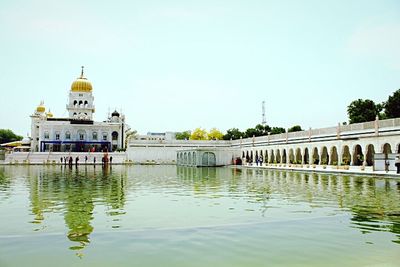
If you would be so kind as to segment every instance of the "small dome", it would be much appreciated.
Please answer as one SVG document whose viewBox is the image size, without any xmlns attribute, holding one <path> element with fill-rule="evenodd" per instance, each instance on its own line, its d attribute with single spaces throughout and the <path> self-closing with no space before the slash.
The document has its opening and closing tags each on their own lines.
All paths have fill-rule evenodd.
<svg viewBox="0 0 400 267">
<path fill-rule="evenodd" d="M 42 101 L 38 107 L 37 105 L 36 111 L 39 113 L 44 113 L 45 111 L 46 110 L 43 102 Z"/>
<path fill-rule="evenodd" d="M 116 111 L 116 110 L 111 114 L 113 118 L 114 116 L 118 117 L 121 115 Z"/>
<path fill-rule="evenodd" d="M 50 109 L 49 112 L 46 113 L 47 118 L 53 118 L 53 113 L 51 113 Z"/>
<path fill-rule="evenodd" d="M 86 77 L 84 77 L 83 67 L 82 65 L 82 69 L 80 77 L 79 77 L 72 83 L 71 87 L 71 91 L 74 92 L 91 92 L 92 90 L 92 84 L 88 81 Z"/>
</svg>

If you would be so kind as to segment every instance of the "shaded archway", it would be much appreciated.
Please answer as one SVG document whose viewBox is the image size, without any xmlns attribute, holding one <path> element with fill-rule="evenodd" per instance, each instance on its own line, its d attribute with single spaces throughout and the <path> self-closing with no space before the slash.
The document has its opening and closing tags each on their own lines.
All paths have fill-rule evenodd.
<svg viewBox="0 0 400 267">
<path fill-rule="evenodd" d="M 276 152 L 276 161 L 277 163 L 281 163 L 281 156 L 279 148 Z"/>
<path fill-rule="evenodd" d="M 287 158 L 286 149 L 283 149 L 282 156 L 282 163 L 286 164 L 287 162 Z"/>
<path fill-rule="evenodd" d="M 304 153 L 303 160 L 304 164 L 309 164 L 309 153 L 308 148 L 305 148 Z"/>
<path fill-rule="evenodd" d="M 312 158 L 312 162 L 313 164 L 317 164 L 318 165 L 320 160 L 319 153 L 318 154 L 318 149 L 316 146 L 313 150 Z"/>
<path fill-rule="evenodd" d="M 373 166 L 374 164 L 374 156 L 375 152 L 374 147 L 372 144 L 370 144 L 367 146 L 366 157 L 366 162 L 367 166 Z"/>
<path fill-rule="evenodd" d="M 356 166 L 361 166 L 363 163 L 364 157 L 361 146 L 357 144 L 354 148 L 353 157 L 353 165 Z"/>
<path fill-rule="evenodd" d="M 289 163 L 294 163 L 295 157 L 294 159 L 294 154 L 293 149 L 289 149 Z"/>
<path fill-rule="evenodd" d="M 253 155 L 253 151 L 250 151 L 250 157 L 249 162 L 252 163 L 254 158 Z"/>
<path fill-rule="evenodd" d="M 274 160 L 275 162 L 275 157 L 274 152 L 275 151 L 271 150 L 269 163 L 275 163 Z"/>
<path fill-rule="evenodd" d="M 384 154 L 386 159 L 388 158 L 388 155 L 392 153 L 391 145 L 387 143 L 385 143 L 383 147 L 382 153 Z"/>
<path fill-rule="evenodd" d="M 339 164 L 338 155 L 337 149 L 336 146 L 334 146 L 331 148 L 330 159 L 330 163 L 328 164 L 333 165 L 337 165 Z"/>
<path fill-rule="evenodd" d="M 268 150 L 265 150 L 264 161 L 266 163 L 268 163 L 269 159 Z"/>
<path fill-rule="evenodd" d="M 325 145 L 322 149 L 321 158 L 321 164 L 323 165 L 327 165 L 329 162 L 329 158 L 328 151 L 326 146 Z"/>
<path fill-rule="evenodd" d="M 350 165 L 351 163 L 351 156 L 349 147 L 346 144 L 343 148 L 342 157 L 342 164 L 345 165 Z"/>
<path fill-rule="evenodd" d="M 298 164 L 302 164 L 302 160 L 301 149 L 299 148 L 297 148 L 296 151 L 295 161 L 297 161 L 294 163 Z"/>
</svg>

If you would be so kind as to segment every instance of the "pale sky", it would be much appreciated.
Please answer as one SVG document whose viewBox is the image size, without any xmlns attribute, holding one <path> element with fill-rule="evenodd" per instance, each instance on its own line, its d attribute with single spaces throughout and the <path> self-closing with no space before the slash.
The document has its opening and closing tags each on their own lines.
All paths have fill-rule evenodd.
<svg viewBox="0 0 400 267">
<path fill-rule="evenodd" d="M 299 123 L 304 129 L 335 126 L 339 122 L 347 121 L 346 109 L 351 101 L 361 98 L 382 102 L 400 86 L 400 1 L 368 0 L 357 1 L 343 0 L 323 1 L 213 0 L 191 1 L 142 1 L 128 0 L 124 1 L 40 0 L 34 1 L 0 0 L 0 100 L 0 128 L 9 128 L 22 135 L 30 132 L 30 116 L 42 99 L 56 117 L 67 117 L 66 106 L 71 83 L 80 75 L 80 66 L 84 65 L 87 78 L 92 82 L 96 108 L 95 119 L 101 121 L 106 118 L 108 110 L 121 109 L 126 115 L 128 124 L 139 133 L 192 130 L 197 127 L 209 128 L 216 127 L 223 131 L 233 127 L 244 130 L 261 122 L 261 101 L 266 100 L 267 121 L 270 126 L 290 127 Z"/>
</svg>

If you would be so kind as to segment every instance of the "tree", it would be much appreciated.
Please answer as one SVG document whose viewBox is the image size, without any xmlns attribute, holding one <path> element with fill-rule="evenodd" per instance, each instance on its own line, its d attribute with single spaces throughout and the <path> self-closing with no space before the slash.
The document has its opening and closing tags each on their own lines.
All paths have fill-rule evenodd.
<svg viewBox="0 0 400 267">
<path fill-rule="evenodd" d="M 251 138 L 249 137 L 257 136 L 258 132 L 255 128 L 248 128 L 245 132 L 245 136 L 243 137 Z"/>
<path fill-rule="evenodd" d="M 204 129 L 200 128 L 196 128 L 191 134 L 190 136 L 190 140 L 207 140 L 208 134 L 207 136 L 207 131 Z"/>
<path fill-rule="evenodd" d="M 400 89 L 396 90 L 391 97 L 390 95 L 388 99 L 384 104 L 385 111 L 384 113 L 386 118 L 396 118 L 400 117 Z"/>
<path fill-rule="evenodd" d="M 271 130 L 271 135 L 284 133 L 286 132 L 285 128 L 279 127 L 273 127 Z"/>
<path fill-rule="evenodd" d="M 257 124 L 259 125 L 256 125 L 255 129 L 257 133 L 256 132 L 256 136 L 264 136 L 269 134 L 267 133 L 271 131 L 271 130 L 270 126 L 266 125 L 265 126 L 261 124 Z"/>
<path fill-rule="evenodd" d="M 224 135 L 223 134 L 222 132 L 215 128 L 214 128 L 210 129 L 210 130 L 208 134 L 208 139 L 211 140 L 222 140 Z"/>
<path fill-rule="evenodd" d="M 189 139 L 191 135 L 191 131 L 190 130 L 186 130 L 188 131 L 178 132 L 176 134 L 176 139 L 179 140 L 189 140 Z"/>
<path fill-rule="evenodd" d="M 226 134 L 223 137 L 224 140 L 231 140 L 229 139 L 236 140 L 241 138 L 239 137 L 244 137 L 244 133 L 242 132 L 237 128 L 230 128 L 232 129 L 228 129 Z"/>
<path fill-rule="evenodd" d="M 8 129 L 0 129 L 0 144 L 5 143 L 16 141 L 19 141 L 23 139 L 23 137 L 15 134 L 12 130 Z"/>
<path fill-rule="evenodd" d="M 364 100 L 363 99 L 359 99 L 352 102 L 351 102 L 347 109 L 348 117 L 349 115 L 350 124 L 354 123 L 358 123 L 370 121 L 374 121 L 375 120 L 377 115 L 379 115 L 381 106 L 374 103 L 374 101 L 368 99 Z"/>
<path fill-rule="evenodd" d="M 300 127 L 302 126 L 296 125 L 288 129 L 288 132 L 295 132 L 302 131 L 304 130 Z"/>
</svg>

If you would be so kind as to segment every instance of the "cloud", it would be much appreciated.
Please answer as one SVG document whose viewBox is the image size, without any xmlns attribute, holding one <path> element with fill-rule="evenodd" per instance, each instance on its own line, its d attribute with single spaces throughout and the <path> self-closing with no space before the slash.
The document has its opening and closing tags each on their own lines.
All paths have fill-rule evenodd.
<svg viewBox="0 0 400 267">
<path fill-rule="evenodd" d="M 348 46 L 352 54 L 357 56 L 380 60 L 395 68 L 400 68 L 400 24 L 386 24 L 388 25 L 383 25 L 371 27 L 365 27 L 353 33 L 350 39 Z"/>
</svg>

